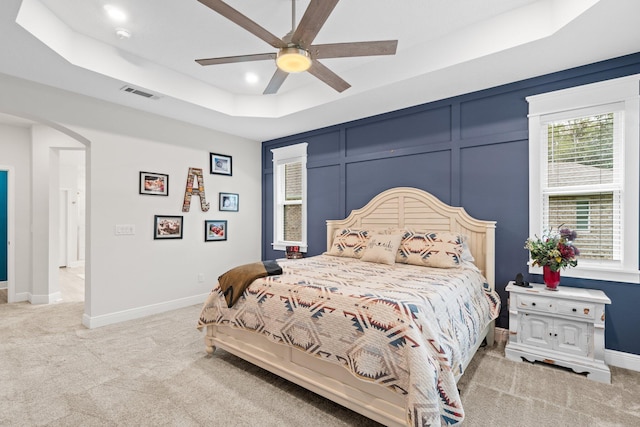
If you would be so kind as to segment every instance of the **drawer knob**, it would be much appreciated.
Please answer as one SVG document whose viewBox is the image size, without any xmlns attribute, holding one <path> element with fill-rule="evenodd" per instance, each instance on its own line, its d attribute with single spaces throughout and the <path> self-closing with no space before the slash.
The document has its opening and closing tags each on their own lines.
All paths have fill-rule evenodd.
<svg viewBox="0 0 640 427">
<path fill-rule="evenodd" d="M 536 306 L 536 303 L 534 302 L 533 301 L 532 306 Z"/>
<path fill-rule="evenodd" d="M 575 308 L 572 309 L 573 312 L 577 312 L 577 309 Z"/>
</svg>

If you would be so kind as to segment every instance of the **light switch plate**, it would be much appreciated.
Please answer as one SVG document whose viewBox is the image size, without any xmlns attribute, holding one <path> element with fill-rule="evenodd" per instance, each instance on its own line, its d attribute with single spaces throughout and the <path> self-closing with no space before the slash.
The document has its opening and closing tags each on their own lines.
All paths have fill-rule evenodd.
<svg viewBox="0 0 640 427">
<path fill-rule="evenodd" d="M 118 224 L 116 225 L 115 226 L 115 235 L 134 235 L 135 233 L 135 226 L 131 224 Z"/>
</svg>

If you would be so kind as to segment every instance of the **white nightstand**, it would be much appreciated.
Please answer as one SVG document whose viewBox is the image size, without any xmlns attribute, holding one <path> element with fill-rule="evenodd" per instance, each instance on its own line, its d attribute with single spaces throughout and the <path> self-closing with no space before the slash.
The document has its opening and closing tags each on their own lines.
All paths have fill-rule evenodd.
<svg viewBox="0 0 640 427">
<path fill-rule="evenodd" d="M 579 373 L 588 373 L 588 379 L 610 384 L 610 371 L 604 360 L 605 305 L 612 303 L 603 291 L 559 286 L 557 291 L 548 291 L 543 284 L 532 284 L 533 288 L 528 288 L 517 286 L 510 282 L 505 289 L 509 292 L 509 339 L 505 351 L 507 359 L 518 361 L 539 361 L 570 368 Z"/>
</svg>

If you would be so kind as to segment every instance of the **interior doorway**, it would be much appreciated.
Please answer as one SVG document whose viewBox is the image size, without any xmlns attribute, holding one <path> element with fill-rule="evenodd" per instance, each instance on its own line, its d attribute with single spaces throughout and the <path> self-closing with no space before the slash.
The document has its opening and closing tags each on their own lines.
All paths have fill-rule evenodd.
<svg viewBox="0 0 640 427">
<path fill-rule="evenodd" d="M 9 248 L 8 231 L 8 170 L 0 170 L 0 303 L 6 303 L 8 300 L 7 296 L 8 290 L 8 252 Z"/>
<path fill-rule="evenodd" d="M 8 247 L 9 243 L 8 238 L 8 170 L 0 170 L 0 288 L 6 288 L 8 281 Z"/>
<path fill-rule="evenodd" d="M 14 282 L 13 262 L 14 258 L 13 232 L 14 228 L 13 217 L 13 167 L 0 165 L 0 303 L 13 302 Z"/>
<path fill-rule="evenodd" d="M 58 187 L 59 239 L 58 262 L 59 270 L 58 281 L 62 301 L 66 302 L 73 301 L 84 301 L 85 275 L 84 265 L 85 255 L 85 202 L 86 196 L 85 151 L 65 149 L 58 152 Z"/>
</svg>

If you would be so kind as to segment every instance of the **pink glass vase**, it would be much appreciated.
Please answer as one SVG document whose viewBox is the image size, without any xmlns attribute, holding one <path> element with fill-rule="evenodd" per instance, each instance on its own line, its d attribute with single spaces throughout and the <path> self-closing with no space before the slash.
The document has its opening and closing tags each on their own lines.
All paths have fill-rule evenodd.
<svg viewBox="0 0 640 427">
<path fill-rule="evenodd" d="M 558 286 L 560 282 L 560 270 L 556 271 L 552 271 L 549 266 L 543 266 L 543 280 L 546 286 L 546 290 L 558 291 Z"/>
</svg>

